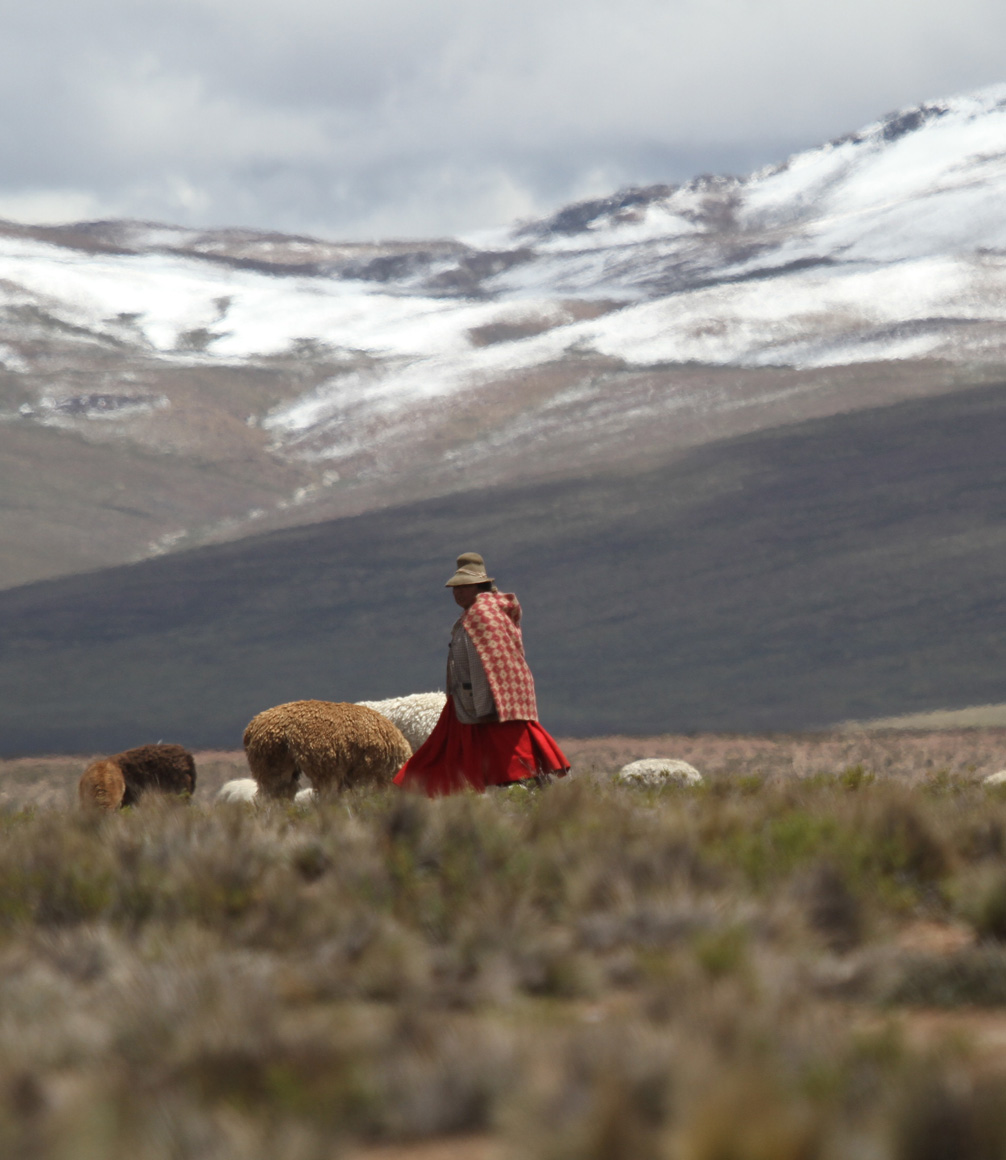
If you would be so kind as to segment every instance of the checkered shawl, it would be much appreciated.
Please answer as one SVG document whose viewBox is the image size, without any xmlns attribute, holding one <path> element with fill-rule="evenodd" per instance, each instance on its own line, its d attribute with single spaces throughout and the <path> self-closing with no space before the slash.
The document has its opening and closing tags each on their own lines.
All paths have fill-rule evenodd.
<svg viewBox="0 0 1006 1160">
<path fill-rule="evenodd" d="M 525 659 L 520 625 L 521 613 L 519 602 L 514 594 L 485 592 L 479 594 L 462 619 L 462 625 L 474 645 L 486 673 L 500 722 L 523 720 L 538 721 L 533 678 Z"/>
</svg>

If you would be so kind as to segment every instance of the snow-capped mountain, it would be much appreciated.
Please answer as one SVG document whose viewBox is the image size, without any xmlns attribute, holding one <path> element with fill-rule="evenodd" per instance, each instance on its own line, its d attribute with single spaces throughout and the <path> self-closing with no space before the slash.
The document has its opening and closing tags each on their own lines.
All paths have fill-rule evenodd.
<svg viewBox="0 0 1006 1160">
<path fill-rule="evenodd" d="M 709 176 L 679 187 L 655 186 L 565 208 L 551 218 L 457 240 L 353 245 L 235 230 L 202 232 L 138 223 L 88 223 L 62 227 L 0 226 L 0 440 L 22 445 L 32 432 L 156 458 L 143 517 L 132 529 L 95 530 L 92 542 L 122 559 L 282 523 L 355 511 L 402 496 L 432 495 L 497 480 L 569 473 L 661 455 L 723 435 L 922 393 L 938 393 L 987 377 L 1006 354 L 1006 85 L 906 110 L 746 179 Z M 191 479 L 192 463 L 231 464 L 196 488 L 199 498 L 164 504 L 166 451 Z M 68 570 L 65 560 L 25 575 Z M 100 500 L 109 527 L 115 505 Z"/>
</svg>

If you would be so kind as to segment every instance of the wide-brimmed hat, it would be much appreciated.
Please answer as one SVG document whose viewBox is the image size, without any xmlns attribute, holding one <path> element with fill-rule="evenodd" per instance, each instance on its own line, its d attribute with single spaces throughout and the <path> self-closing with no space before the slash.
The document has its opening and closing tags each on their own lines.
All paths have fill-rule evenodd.
<svg viewBox="0 0 1006 1160">
<path fill-rule="evenodd" d="M 445 586 L 451 587 L 478 584 L 492 582 L 493 578 L 487 575 L 483 558 L 479 553 L 467 552 L 457 556 L 457 572 L 446 582 Z"/>
</svg>

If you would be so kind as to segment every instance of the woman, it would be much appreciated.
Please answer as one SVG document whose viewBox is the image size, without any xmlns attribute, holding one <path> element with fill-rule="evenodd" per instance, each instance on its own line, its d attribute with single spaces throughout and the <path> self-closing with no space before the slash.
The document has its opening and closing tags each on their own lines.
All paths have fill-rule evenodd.
<svg viewBox="0 0 1006 1160">
<path fill-rule="evenodd" d="M 520 626 L 521 610 L 515 595 L 499 592 L 486 572 L 482 556 L 466 552 L 457 558 L 457 571 L 446 583 L 463 612 L 452 629 L 447 668 L 447 703 L 431 735 L 393 779 L 398 786 L 420 790 L 433 797 L 471 788 L 483 793 L 488 786 L 540 781 L 551 775 L 564 776 L 571 767 L 559 747 L 538 722 L 533 678 L 525 660 Z"/>
</svg>

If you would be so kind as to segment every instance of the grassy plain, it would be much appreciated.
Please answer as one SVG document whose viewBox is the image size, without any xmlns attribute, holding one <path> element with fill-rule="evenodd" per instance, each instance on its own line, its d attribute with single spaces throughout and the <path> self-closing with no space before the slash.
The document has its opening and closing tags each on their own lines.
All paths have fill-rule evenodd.
<svg viewBox="0 0 1006 1160">
<path fill-rule="evenodd" d="M 0 765 L 0 1155 L 48 1160 L 266 1160 L 379 1160 L 779 1160 L 987 1158 L 1006 1153 L 1006 795 L 981 785 L 983 774 L 1006 766 L 1006 729 L 949 732 L 592 739 L 568 744 L 577 776 L 533 794 L 522 789 L 430 802 L 386 791 L 351 794 L 302 813 L 290 807 L 213 806 L 214 786 L 243 772 L 239 754 L 199 754 L 200 787 L 191 805 L 149 798 L 134 810 L 95 820 L 72 809 L 72 790 L 84 759 L 21 760 Z M 691 760 L 707 777 L 700 789 L 630 790 L 609 776 L 625 759 L 662 753 Z"/>
</svg>

